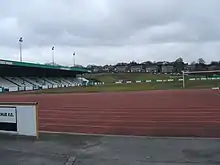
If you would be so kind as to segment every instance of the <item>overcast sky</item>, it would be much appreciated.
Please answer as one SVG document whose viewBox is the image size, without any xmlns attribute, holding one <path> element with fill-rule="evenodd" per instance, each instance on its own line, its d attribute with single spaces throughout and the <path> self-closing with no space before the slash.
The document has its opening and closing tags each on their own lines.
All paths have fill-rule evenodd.
<svg viewBox="0 0 220 165">
<path fill-rule="evenodd" d="M 205 61 L 220 60 L 220 0 L 52 0 L 1 0 L 0 5 L 0 59 L 19 60 L 19 51 L 18 40 L 21 35 L 23 38 L 23 60 L 30 62 L 43 63 L 52 61 L 52 46 L 55 45 L 55 61 L 60 64 L 67 65 L 72 65 L 73 61 L 72 53 L 76 51 L 76 63 L 84 65 L 93 64 L 114 64 L 118 62 L 128 62 L 133 60 L 139 62 L 143 61 L 174 60 L 180 56 L 187 62 L 195 60 L 201 57 L 205 59 Z"/>
</svg>

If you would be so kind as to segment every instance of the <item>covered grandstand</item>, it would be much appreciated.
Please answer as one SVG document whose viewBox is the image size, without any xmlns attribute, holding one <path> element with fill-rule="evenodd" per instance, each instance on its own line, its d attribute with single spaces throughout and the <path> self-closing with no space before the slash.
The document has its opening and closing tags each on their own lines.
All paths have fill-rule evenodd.
<svg viewBox="0 0 220 165">
<path fill-rule="evenodd" d="M 18 91 L 31 90 L 42 89 L 62 87 L 79 86 L 88 83 L 88 82 L 89 81 L 82 77 L 83 74 L 91 72 L 90 71 L 90 70 L 83 68 L 72 67 L 60 66 L 47 65 L 31 63 L 5 60 L 0 60 L 0 90 L 1 92 L 8 91 Z"/>
</svg>

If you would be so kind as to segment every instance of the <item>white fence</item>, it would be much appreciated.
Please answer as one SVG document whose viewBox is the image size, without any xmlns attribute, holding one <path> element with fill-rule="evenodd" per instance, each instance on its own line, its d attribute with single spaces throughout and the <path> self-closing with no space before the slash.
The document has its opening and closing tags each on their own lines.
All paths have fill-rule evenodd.
<svg viewBox="0 0 220 165">
<path fill-rule="evenodd" d="M 38 114 L 37 103 L 23 103 L 17 102 L 19 103 L 12 102 L 8 102 L 2 103 L 0 101 L 0 133 L 11 134 L 29 136 L 34 136 L 38 138 Z"/>
<path fill-rule="evenodd" d="M 177 82 L 177 81 L 181 82 L 184 80 L 181 78 L 177 78 L 179 79 L 165 79 L 161 80 L 163 79 L 155 80 L 143 80 L 129 81 L 124 82 L 128 84 L 133 83 L 150 83 L 157 82 L 155 83 L 168 82 Z M 194 78 L 190 78 L 187 80 L 192 81 L 198 81 L 211 80 L 215 80 L 213 81 L 217 80 L 220 80 L 220 77 L 212 77 L 204 78 L 206 77 L 198 78 L 192 77 Z M 116 84 L 123 83 L 123 81 L 118 81 L 116 82 L 114 83 Z"/>
</svg>

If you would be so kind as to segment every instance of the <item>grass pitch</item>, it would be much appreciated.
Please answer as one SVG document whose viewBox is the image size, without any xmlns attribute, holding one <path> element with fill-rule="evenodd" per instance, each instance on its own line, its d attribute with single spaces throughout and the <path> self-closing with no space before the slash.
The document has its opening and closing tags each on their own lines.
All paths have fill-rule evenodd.
<svg viewBox="0 0 220 165">
<path fill-rule="evenodd" d="M 145 83 L 141 83 L 121 84 L 109 84 L 93 86 L 70 87 L 63 88 L 47 89 L 33 91 L 29 92 L 25 92 L 25 93 L 42 94 L 49 94 L 68 93 L 79 93 L 98 92 L 112 92 L 139 91 L 158 90 L 165 90 L 182 89 L 182 82 L 174 81 L 176 82 L 163 82 Z M 204 82 L 198 81 L 187 81 L 186 84 L 186 88 L 183 89 L 210 89 L 214 87 L 220 86 L 220 81 L 202 81 Z"/>
<path fill-rule="evenodd" d="M 69 93 L 76 93 L 97 92 L 111 92 L 132 91 L 137 91 L 158 90 L 162 90 L 183 89 L 182 87 L 183 85 L 182 81 L 177 80 L 183 77 L 180 74 L 179 76 L 175 75 L 165 75 L 161 74 L 159 75 L 143 73 L 101 73 L 99 74 L 95 74 L 87 75 L 87 78 L 94 78 L 100 81 L 105 83 L 104 85 L 90 86 L 72 87 L 62 88 L 46 89 L 27 92 L 20 92 L 22 93 L 26 93 L 39 94 L 43 93 L 48 94 Z M 184 89 L 197 89 L 197 88 L 202 89 L 210 89 L 213 87 L 219 87 L 220 85 L 220 80 L 204 80 L 206 81 L 201 80 L 189 81 L 189 76 L 188 78 L 186 77 L 185 85 L 186 85 Z M 120 84 L 113 83 L 119 80 L 129 80 L 133 82 L 137 80 L 139 80 L 143 81 L 142 83 Z M 174 81 L 172 82 L 158 82 L 155 80 L 166 80 L 169 79 L 174 79 Z M 144 82 L 147 80 L 152 80 L 152 82 Z"/>
</svg>

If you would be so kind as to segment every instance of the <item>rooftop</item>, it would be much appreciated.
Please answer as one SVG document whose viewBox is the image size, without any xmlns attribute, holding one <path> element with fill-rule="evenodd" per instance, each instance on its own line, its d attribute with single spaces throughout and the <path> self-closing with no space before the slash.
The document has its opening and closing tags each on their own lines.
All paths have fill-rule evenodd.
<svg viewBox="0 0 220 165">
<path fill-rule="evenodd" d="M 74 67 L 70 67 L 58 65 L 53 66 L 53 65 L 38 64 L 34 63 L 24 62 L 15 61 L 5 60 L 0 59 L 0 65 L 10 65 L 23 67 L 36 68 L 48 69 L 63 70 L 73 71 L 80 72 L 89 72 L 91 71 L 85 68 Z"/>
</svg>

